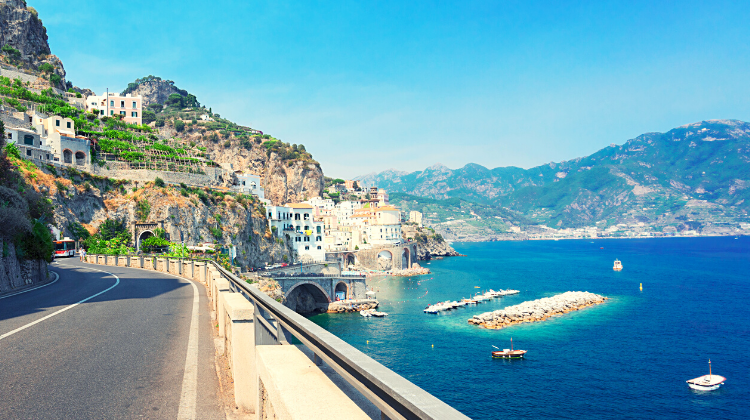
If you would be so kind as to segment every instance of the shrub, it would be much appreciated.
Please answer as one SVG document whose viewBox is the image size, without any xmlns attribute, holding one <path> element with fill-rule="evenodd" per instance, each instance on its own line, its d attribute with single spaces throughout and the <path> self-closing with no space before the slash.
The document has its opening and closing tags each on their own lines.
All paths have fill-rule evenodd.
<svg viewBox="0 0 750 420">
<path fill-rule="evenodd" d="M 181 132 L 183 131 L 185 127 L 185 123 L 181 120 L 175 120 L 174 123 L 174 129 L 175 127 L 176 131 Z"/>
<path fill-rule="evenodd" d="M 62 79 L 61 76 L 60 76 L 56 74 L 52 74 L 49 79 L 52 84 L 54 85 L 58 85 L 60 84 Z"/>
<path fill-rule="evenodd" d="M 143 221 L 147 220 L 151 209 L 150 204 L 146 199 L 137 201 L 135 215 L 138 220 Z"/>
<path fill-rule="evenodd" d="M 155 126 L 158 127 L 163 127 L 165 124 L 165 119 L 163 118 L 157 118 L 155 122 Z"/>
<path fill-rule="evenodd" d="M 52 64 L 48 63 L 42 63 L 38 68 L 39 71 L 45 73 L 50 73 L 54 70 L 54 66 Z"/>
<path fill-rule="evenodd" d="M 8 143 L 4 148 L 5 152 L 8 157 L 13 157 L 17 159 L 21 159 L 20 152 L 14 143 Z"/>
<path fill-rule="evenodd" d="M 74 240 L 86 240 L 91 236 L 87 229 L 86 229 L 78 222 L 72 222 L 68 224 L 68 228 Z"/>
<path fill-rule="evenodd" d="M 161 178 L 157 177 L 156 178 L 154 182 L 154 185 L 157 187 L 165 187 L 165 183 Z"/>
<path fill-rule="evenodd" d="M 231 146 L 231 142 L 228 140 L 224 143 L 224 147 L 227 148 L 229 148 Z"/>
<path fill-rule="evenodd" d="M 209 230 L 213 236 L 217 239 L 221 239 L 223 235 L 223 233 L 221 229 L 216 227 L 209 227 Z"/>
</svg>

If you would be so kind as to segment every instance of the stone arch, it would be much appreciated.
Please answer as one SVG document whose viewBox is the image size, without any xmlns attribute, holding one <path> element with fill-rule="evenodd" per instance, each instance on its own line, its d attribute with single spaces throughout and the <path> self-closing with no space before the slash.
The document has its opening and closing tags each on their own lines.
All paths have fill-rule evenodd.
<svg viewBox="0 0 750 420">
<path fill-rule="evenodd" d="M 150 230 L 144 230 L 138 233 L 137 241 L 137 245 L 136 249 L 140 250 L 141 248 L 141 244 L 142 240 L 144 240 L 150 237 L 154 236 L 154 232 Z"/>
<path fill-rule="evenodd" d="M 402 258 L 402 269 L 406 269 L 411 268 L 411 253 L 409 248 L 408 247 L 404 247 L 402 253 L 401 260 Z"/>
<path fill-rule="evenodd" d="M 356 265 L 357 263 L 357 259 L 355 254 L 353 253 L 346 253 L 348 254 L 344 254 L 344 266 L 347 267 L 350 265 Z"/>
<path fill-rule="evenodd" d="M 86 154 L 82 151 L 77 151 L 74 156 L 75 156 L 75 164 L 78 165 L 85 165 L 86 163 Z"/>
<path fill-rule="evenodd" d="M 69 149 L 64 149 L 63 152 L 63 163 L 65 163 L 72 164 L 73 156 L 73 152 Z"/>
<path fill-rule="evenodd" d="M 394 268 L 393 253 L 389 250 L 383 250 L 377 253 L 377 259 L 378 269 L 384 271 L 388 271 Z"/>
<path fill-rule="evenodd" d="M 326 291 L 318 284 L 314 282 L 299 282 L 290 288 L 285 294 L 284 305 L 297 312 L 303 314 L 327 311 L 328 305 L 331 301 Z"/>
<path fill-rule="evenodd" d="M 336 284 L 336 285 L 334 289 L 334 297 L 336 300 L 340 300 L 347 299 L 349 295 L 348 292 L 348 286 L 345 282 L 341 281 Z M 343 299 L 339 296 L 342 291 L 343 293 Z"/>
</svg>

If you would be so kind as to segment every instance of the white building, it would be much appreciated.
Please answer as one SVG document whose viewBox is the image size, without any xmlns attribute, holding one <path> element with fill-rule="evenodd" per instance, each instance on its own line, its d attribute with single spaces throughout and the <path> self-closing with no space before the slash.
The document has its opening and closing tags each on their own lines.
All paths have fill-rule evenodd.
<svg viewBox="0 0 750 420">
<path fill-rule="evenodd" d="M 133 124 L 142 124 L 142 98 L 140 95 L 134 96 L 130 94 L 123 96 L 113 92 L 99 96 L 88 96 L 86 99 L 86 111 L 93 112 L 96 108 L 101 116 L 105 115 L 109 116 L 122 115 L 124 121 Z"/>
<path fill-rule="evenodd" d="M 423 216 L 421 212 L 415 211 L 410 211 L 409 216 L 409 221 L 415 223 L 419 226 L 417 227 L 422 227 L 423 220 Z"/>
<path fill-rule="evenodd" d="M 299 258 L 308 256 L 315 261 L 325 261 L 324 236 L 324 230 L 323 221 L 314 221 L 313 207 L 305 203 L 292 203 L 284 206 L 271 206 L 267 207 L 267 215 L 272 231 L 275 231 L 276 236 L 282 238 L 288 235 Z"/>
<path fill-rule="evenodd" d="M 260 176 L 248 173 L 235 172 L 236 182 L 235 189 L 244 194 L 251 194 L 257 196 L 261 199 L 264 199 L 264 190 L 261 186 Z"/>
</svg>

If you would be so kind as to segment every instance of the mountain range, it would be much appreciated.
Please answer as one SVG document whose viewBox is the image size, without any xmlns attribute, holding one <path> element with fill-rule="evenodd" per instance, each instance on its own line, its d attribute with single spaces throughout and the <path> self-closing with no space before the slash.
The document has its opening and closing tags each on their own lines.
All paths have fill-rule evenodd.
<svg viewBox="0 0 750 420">
<path fill-rule="evenodd" d="M 589 156 L 530 168 L 504 167 L 489 169 L 473 163 L 454 170 L 439 164 L 411 173 L 390 170 L 356 177 L 364 185 L 376 185 L 389 191 L 434 199 L 459 198 L 481 204 L 498 206 L 522 216 L 533 223 L 559 227 L 571 227 L 605 222 L 611 223 L 643 222 L 655 225 L 679 225 L 681 221 L 690 221 L 692 211 L 700 224 L 745 222 L 750 204 L 750 123 L 736 120 L 709 120 L 682 126 L 663 133 L 645 133 L 620 145 L 612 144 Z M 698 206 L 705 211 L 693 211 Z"/>
</svg>

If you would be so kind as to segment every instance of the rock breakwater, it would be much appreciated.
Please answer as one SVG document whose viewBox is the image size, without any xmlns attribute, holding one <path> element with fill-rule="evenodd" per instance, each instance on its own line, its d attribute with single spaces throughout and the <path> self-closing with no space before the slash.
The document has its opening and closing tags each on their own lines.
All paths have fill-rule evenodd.
<svg viewBox="0 0 750 420">
<path fill-rule="evenodd" d="M 608 298 L 597 294 L 586 292 L 567 292 L 554 296 L 525 302 L 499 310 L 476 315 L 467 321 L 471 324 L 478 325 L 490 329 L 500 329 L 518 323 L 542 321 L 550 317 L 582 309 L 589 306 L 604 303 Z"/>
</svg>

